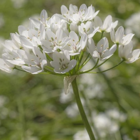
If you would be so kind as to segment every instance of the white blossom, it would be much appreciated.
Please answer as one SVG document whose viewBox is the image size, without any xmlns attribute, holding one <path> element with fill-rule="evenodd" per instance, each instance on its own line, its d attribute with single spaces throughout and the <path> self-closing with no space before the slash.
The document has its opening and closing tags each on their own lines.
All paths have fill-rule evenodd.
<svg viewBox="0 0 140 140">
<path fill-rule="evenodd" d="M 133 38 L 134 34 L 124 34 L 124 29 L 121 25 L 115 33 L 114 29 L 117 25 L 118 21 L 112 22 L 112 16 L 107 16 L 103 22 L 97 15 L 99 11 L 95 11 L 95 9 L 92 5 L 88 7 L 84 4 L 81 5 L 79 9 L 76 5 L 69 4 L 69 9 L 63 5 L 61 7 L 61 14 L 55 14 L 49 17 L 46 10 L 42 10 L 39 18 L 30 18 L 28 27 L 21 25 L 18 28 L 18 33 L 11 33 L 11 39 L 5 41 L 4 45 L 3 43 L 4 48 L 1 54 L 1 64 L 0 69 L 7 72 L 11 72 L 13 68 L 18 68 L 33 74 L 37 74 L 41 72 L 58 73 L 62 74 L 66 76 L 72 76 L 83 73 L 83 67 L 88 66 L 84 64 L 86 60 L 85 57 L 90 54 L 93 58 L 98 59 L 102 61 L 107 59 L 111 57 L 114 53 L 117 47 L 115 46 L 119 45 L 119 55 L 123 60 L 124 58 L 127 63 L 131 63 L 139 59 L 139 49 L 133 51 L 129 44 Z M 107 38 L 105 37 L 98 41 L 94 43 L 93 37 L 96 38 L 96 33 L 99 32 L 99 33 L 104 32 L 110 32 L 111 39 L 115 44 L 109 48 L 109 43 Z M 75 66 L 77 66 L 75 70 L 73 70 Z M 69 84 L 65 84 L 67 88 Z M 54 68 L 54 72 L 52 71 Z"/>
<path fill-rule="evenodd" d="M 110 58 L 116 50 L 116 45 L 113 45 L 109 50 L 109 44 L 107 38 L 103 37 L 105 38 L 103 38 L 97 43 L 97 47 L 95 44 L 93 40 L 94 39 L 89 39 L 88 42 L 88 50 L 92 56 L 92 57 L 97 58 L 101 59 L 99 60 L 104 60 Z"/>
<path fill-rule="evenodd" d="M 44 66 L 47 65 L 47 62 L 45 54 L 41 52 L 39 48 L 35 48 L 29 52 L 21 51 L 20 53 L 22 57 L 23 61 L 24 59 L 25 65 L 22 66 L 22 69 L 28 72 L 33 74 L 37 74 L 44 71 Z"/>
<path fill-rule="evenodd" d="M 66 6 L 62 5 L 61 8 L 61 12 L 64 17 L 69 21 L 73 23 L 78 24 L 79 22 L 83 22 L 93 20 L 95 18 L 99 11 L 95 12 L 95 10 L 93 6 L 92 5 L 88 7 L 84 4 L 81 5 L 78 11 L 78 7 L 74 5 L 70 4 L 69 9 L 69 11 Z"/>
<path fill-rule="evenodd" d="M 131 41 L 129 44 L 125 45 L 119 45 L 119 54 L 120 58 L 124 59 L 127 63 L 132 63 L 140 58 L 140 49 L 137 49 L 133 50 L 133 45 Z"/>
<path fill-rule="evenodd" d="M 51 53 L 57 50 L 57 49 L 61 49 L 66 46 L 69 40 L 68 36 L 67 35 L 62 29 L 58 29 L 55 34 L 54 32 L 52 32 L 49 28 L 46 32 L 46 38 L 48 39 L 40 41 L 42 42 L 42 47 L 46 53 Z"/>
<path fill-rule="evenodd" d="M 12 72 L 12 71 L 14 67 L 15 66 L 7 62 L 3 59 L 0 58 L 0 70 L 4 71 L 8 73 Z"/>
<path fill-rule="evenodd" d="M 71 60 L 70 61 L 70 56 L 68 52 L 69 51 L 65 51 L 63 52 L 54 52 L 53 55 L 53 61 L 50 62 L 53 67 L 54 67 L 54 71 L 57 73 L 61 73 L 62 74 L 67 72 L 74 68 L 76 64 L 76 60 L 75 59 Z"/>
<path fill-rule="evenodd" d="M 93 27 L 93 22 L 89 21 L 84 24 L 83 22 L 79 27 L 78 27 L 80 35 L 83 35 L 85 34 L 89 37 L 87 38 L 92 38 L 96 33 L 98 31 L 99 27 L 98 26 L 95 30 Z"/>
<path fill-rule="evenodd" d="M 69 37 L 70 39 L 64 49 L 68 50 L 70 55 L 76 55 L 80 53 L 82 49 L 83 50 L 86 46 L 87 42 L 87 35 L 85 35 L 85 34 L 81 36 L 81 38 L 73 31 L 72 30 L 69 34 Z"/>
<path fill-rule="evenodd" d="M 128 45 L 126 44 L 130 43 L 131 39 L 133 38 L 134 34 L 130 33 L 126 35 L 124 33 L 124 29 L 121 25 L 117 30 L 116 33 L 113 28 L 110 33 L 111 39 L 114 43 L 124 45 Z"/>
<path fill-rule="evenodd" d="M 46 11 L 47 10 L 42 10 L 40 16 L 40 18 L 38 19 L 30 18 L 30 20 L 34 26 L 38 29 L 40 28 L 40 24 L 43 24 L 46 28 L 48 25 L 48 18 L 49 20 L 48 15 Z"/>
<path fill-rule="evenodd" d="M 112 17 L 113 16 L 109 15 L 105 18 L 104 22 L 102 21 L 100 17 L 96 16 L 94 20 L 94 25 L 95 27 L 99 27 L 99 31 L 101 32 L 105 32 L 103 31 L 108 32 L 109 32 L 117 26 L 118 22 L 119 21 L 112 22 Z"/>
<path fill-rule="evenodd" d="M 68 33 L 67 28 L 67 23 L 66 19 L 65 21 L 63 17 L 58 15 L 59 14 L 56 14 L 54 15 L 49 19 L 48 24 L 49 28 L 55 33 L 58 29 L 61 29 Z"/>
</svg>

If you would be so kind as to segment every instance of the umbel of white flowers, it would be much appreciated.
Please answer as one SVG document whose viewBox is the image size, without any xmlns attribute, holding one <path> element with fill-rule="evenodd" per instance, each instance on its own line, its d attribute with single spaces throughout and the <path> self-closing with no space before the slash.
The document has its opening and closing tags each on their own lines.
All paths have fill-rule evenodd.
<svg viewBox="0 0 140 140">
<path fill-rule="evenodd" d="M 48 17 L 47 11 L 43 10 L 42 11 L 39 19 L 34 19 L 30 18 L 30 24 L 28 28 L 26 28 L 22 25 L 18 27 L 18 33 L 11 33 L 11 39 L 5 41 L 2 56 L 0 59 L 0 69 L 6 72 L 10 72 L 14 69 L 16 69 L 28 72 L 32 74 L 37 74 L 43 72 L 53 74 L 57 74 L 67 76 L 78 75 L 83 73 L 92 71 L 94 68 L 98 67 L 112 56 L 118 48 L 118 54 L 121 59 L 127 63 L 131 63 L 139 59 L 140 49 L 133 50 L 133 44 L 131 40 L 134 34 L 124 34 L 124 28 L 121 26 L 115 31 L 118 21 L 113 22 L 111 15 L 107 16 L 103 22 L 100 17 L 96 15 L 100 12 L 95 10 L 92 5 L 88 7 L 83 3 L 78 10 L 77 6 L 70 4 L 69 9 L 63 5 L 61 7 L 61 14 L 55 14 L 51 17 Z M 95 65 L 90 69 L 86 71 L 81 70 L 91 58 L 95 60 Z M 110 47 L 108 39 L 103 32 L 109 33 L 112 41 L 114 45 Z M 95 43 L 95 37 L 98 32 L 103 36 Z"/>
</svg>

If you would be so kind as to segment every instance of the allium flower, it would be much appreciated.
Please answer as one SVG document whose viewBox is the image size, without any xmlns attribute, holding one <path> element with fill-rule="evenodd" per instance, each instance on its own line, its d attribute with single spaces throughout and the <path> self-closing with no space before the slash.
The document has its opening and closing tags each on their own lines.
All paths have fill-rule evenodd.
<svg viewBox="0 0 140 140">
<path fill-rule="evenodd" d="M 80 25 L 78 29 L 79 29 L 79 33 L 82 35 L 85 34 L 89 37 L 87 38 L 92 38 L 98 30 L 100 28 L 98 27 L 94 30 L 93 26 L 93 22 L 89 21 L 84 24 L 83 22 L 81 25 Z"/>
<path fill-rule="evenodd" d="M 58 52 L 54 52 L 53 55 L 53 61 L 50 62 L 53 67 L 54 67 L 54 71 L 57 73 L 65 73 L 69 71 L 74 68 L 76 64 L 76 60 L 75 59 L 71 60 L 70 61 L 70 56 L 68 52 L 69 51 L 65 51 L 60 53 Z"/>
<path fill-rule="evenodd" d="M 8 73 L 12 72 L 12 69 L 14 68 L 14 64 L 13 66 L 12 64 L 7 62 L 3 59 L 0 59 L 0 69 Z"/>
<path fill-rule="evenodd" d="M 119 54 L 120 58 L 124 59 L 124 61 L 126 61 L 128 63 L 132 63 L 140 58 L 140 49 L 133 50 L 133 45 L 131 41 L 129 44 L 125 45 L 120 45 L 119 48 Z"/>
<path fill-rule="evenodd" d="M 117 21 L 112 22 L 112 18 L 110 15 L 105 18 L 104 23 L 97 15 L 99 11 L 95 12 L 95 10 L 92 5 L 88 7 L 83 3 L 78 10 L 77 6 L 71 4 L 69 7 L 69 11 L 64 4 L 61 8 L 61 14 L 56 14 L 51 17 L 49 17 L 46 11 L 42 10 L 41 14 L 39 19 L 30 18 L 30 23 L 28 28 L 26 28 L 22 25 L 18 27 L 18 33 L 11 33 L 11 40 L 5 40 L 4 47 L 1 60 L 1 65 L 0 69 L 9 72 L 13 69 L 18 69 L 26 71 L 33 74 L 37 74 L 43 72 L 47 72 L 53 74 L 55 73 L 67 76 L 78 75 L 86 72 L 81 70 L 90 59 L 90 54 L 93 59 L 98 59 L 102 61 L 107 59 L 111 57 L 114 53 L 117 48 L 116 45 L 120 44 L 119 51 L 119 57 L 124 58 L 131 63 L 139 58 L 139 49 L 129 53 L 128 57 L 128 50 L 124 49 L 126 45 L 130 43 L 134 34 L 124 35 L 124 27 L 119 27 L 115 33 L 114 29 L 117 25 Z M 98 41 L 95 41 L 93 37 L 96 36 L 97 31 L 106 32 L 110 32 L 111 38 L 114 43 L 111 48 L 107 38 L 103 35 Z M 89 72 L 94 69 L 98 66 L 98 62 L 92 69 L 86 70 Z"/>
<path fill-rule="evenodd" d="M 109 32 L 113 29 L 116 28 L 116 27 L 118 23 L 118 21 L 112 22 L 112 15 L 111 17 L 110 15 L 106 17 L 103 23 L 101 19 L 101 18 L 97 16 L 95 17 L 94 21 L 94 25 L 95 27 L 99 27 L 99 32 Z"/>
<path fill-rule="evenodd" d="M 84 4 L 81 5 L 78 11 L 78 7 L 74 5 L 70 4 L 69 9 L 69 11 L 66 6 L 62 5 L 61 10 L 61 12 L 63 16 L 64 17 L 69 21 L 74 23 L 76 24 L 80 22 L 83 22 L 93 20 L 99 12 L 100 11 L 95 12 L 95 10 L 93 6 L 92 5 L 89 7 L 88 7 Z"/>
<path fill-rule="evenodd" d="M 116 50 L 116 45 L 113 45 L 109 50 L 109 44 L 107 38 L 106 39 L 105 37 L 101 39 L 97 44 L 97 46 L 95 46 L 95 44 L 93 40 L 94 39 L 89 39 L 88 42 L 88 47 L 89 53 L 93 56 L 91 57 L 98 58 L 101 60 L 104 60 L 110 58 Z"/>
<path fill-rule="evenodd" d="M 114 43 L 123 45 L 127 45 L 129 42 L 130 44 L 130 42 L 132 39 L 134 35 L 135 34 L 129 33 L 131 34 L 124 35 L 124 29 L 121 25 L 117 30 L 116 33 L 113 28 L 112 31 L 110 33 L 111 39 Z"/>
</svg>

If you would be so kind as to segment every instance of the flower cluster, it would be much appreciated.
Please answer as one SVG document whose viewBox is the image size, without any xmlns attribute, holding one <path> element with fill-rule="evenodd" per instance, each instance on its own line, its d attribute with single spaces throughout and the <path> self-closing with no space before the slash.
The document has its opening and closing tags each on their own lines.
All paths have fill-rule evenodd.
<svg viewBox="0 0 140 140">
<path fill-rule="evenodd" d="M 120 58 L 128 63 L 132 63 L 138 59 L 140 54 L 140 49 L 133 50 L 132 38 L 135 34 L 129 34 L 125 35 L 123 27 L 120 27 L 115 31 L 118 21 L 113 22 L 111 15 L 107 16 L 103 22 L 100 17 L 96 15 L 100 12 L 95 10 L 92 5 L 88 7 L 83 3 L 78 10 L 77 6 L 70 4 L 69 9 L 63 5 L 61 7 L 61 14 L 55 14 L 50 18 L 45 10 L 42 11 L 39 19 L 30 18 L 30 24 L 28 28 L 21 26 L 18 27 L 18 33 L 11 33 L 11 40 L 6 40 L 4 44 L 4 48 L 0 62 L 0 69 L 7 72 L 11 72 L 13 69 L 17 69 L 28 72 L 33 74 L 37 74 L 43 72 L 47 72 L 52 74 L 71 75 L 76 75 L 83 73 L 81 70 L 92 57 L 96 62 L 94 67 L 85 72 L 88 72 L 99 66 L 100 62 L 108 60 L 114 53 L 118 48 L 118 53 Z M 113 44 L 110 48 L 109 39 L 105 36 L 105 32 L 110 34 Z M 99 33 L 101 34 L 101 38 L 95 43 L 95 35 Z"/>
</svg>

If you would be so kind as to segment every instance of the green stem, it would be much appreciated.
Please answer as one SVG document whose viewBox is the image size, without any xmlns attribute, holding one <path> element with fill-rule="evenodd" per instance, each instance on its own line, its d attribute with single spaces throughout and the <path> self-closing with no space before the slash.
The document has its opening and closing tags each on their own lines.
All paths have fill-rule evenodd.
<svg viewBox="0 0 140 140">
<path fill-rule="evenodd" d="M 110 70 L 118 66 L 125 61 L 123 59 L 121 62 L 114 66 L 108 69 L 102 71 L 94 72 L 89 72 L 94 74 L 101 73 L 102 73 Z M 98 67 L 97 66 L 97 68 L 98 68 Z"/>
<path fill-rule="evenodd" d="M 91 71 L 96 68 L 97 64 L 98 66 L 99 59 L 98 59 L 95 64 L 94 67 L 88 70 L 81 72 L 80 73 L 80 74 L 87 73 Z"/>
<path fill-rule="evenodd" d="M 110 70 L 118 66 L 125 61 L 123 59 L 121 62 L 114 66 L 106 70 L 97 72 L 95 73 L 102 73 Z"/>
<path fill-rule="evenodd" d="M 96 68 L 100 67 L 102 65 L 110 59 L 106 59 L 106 60 L 97 66 Z"/>
<path fill-rule="evenodd" d="M 91 56 L 90 55 L 89 53 L 86 58 L 80 67 L 79 70 L 83 68 L 88 62 L 89 61 Z"/>
<path fill-rule="evenodd" d="M 79 109 L 79 111 L 80 113 L 85 126 L 90 138 L 90 140 L 96 140 L 92 130 L 89 123 L 84 110 L 83 107 L 82 103 L 81 102 L 78 89 L 77 85 L 76 78 L 75 78 L 72 83 L 73 90 L 75 97 L 77 105 Z"/>
</svg>

